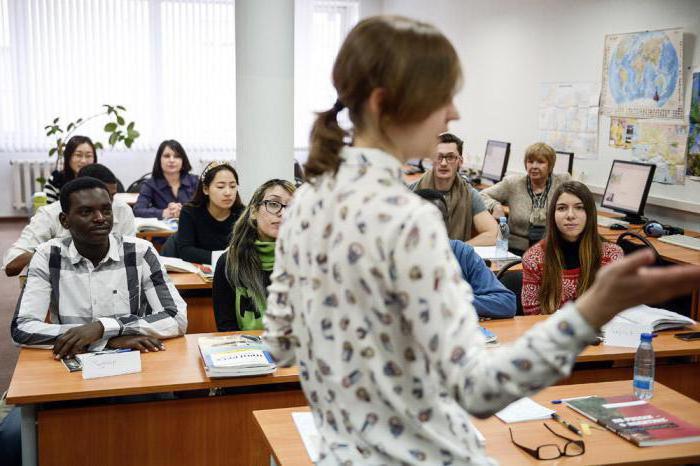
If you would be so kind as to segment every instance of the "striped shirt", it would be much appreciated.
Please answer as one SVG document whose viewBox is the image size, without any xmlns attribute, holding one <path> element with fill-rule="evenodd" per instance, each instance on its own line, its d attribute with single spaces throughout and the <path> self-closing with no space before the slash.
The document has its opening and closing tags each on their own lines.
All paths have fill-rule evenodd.
<svg viewBox="0 0 700 466">
<path fill-rule="evenodd" d="M 109 251 L 96 267 L 78 252 L 71 237 L 53 239 L 38 246 L 29 266 L 27 281 L 19 299 L 11 327 L 12 338 L 19 345 L 52 347 L 57 337 L 71 328 L 99 320 L 104 326 L 103 338 L 92 344 L 90 350 L 101 350 L 110 338 L 123 335 L 147 335 L 162 339 L 183 335 L 187 326 L 186 305 L 167 275 L 157 253 L 149 242 L 136 238 L 109 235 Z M 47 309 L 50 317 L 46 322 Z"/>
</svg>

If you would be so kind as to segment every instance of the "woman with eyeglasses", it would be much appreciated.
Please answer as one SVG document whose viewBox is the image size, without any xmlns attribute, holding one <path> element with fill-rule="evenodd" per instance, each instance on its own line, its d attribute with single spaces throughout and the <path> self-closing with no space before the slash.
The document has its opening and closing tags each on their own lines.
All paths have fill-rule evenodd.
<svg viewBox="0 0 700 466">
<path fill-rule="evenodd" d="M 183 207 L 180 214 L 179 226 L 176 238 L 177 256 L 184 260 L 202 264 L 212 264 L 213 253 L 224 250 L 227 246 L 232 228 L 244 209 L 239 192 L 239 181 L 237 171 L 229 163 L 215 161 L 207 165 L 201 174 L 198 186 L 192 201 Z"/>
<path fill-rule="evenodd" d="M 251 330 L 263 329 L 262 316 L 266 309 L 267 288 L 269 284 L 275 258 L 275 244 L 284 213 L 291 201 L 295 188 L 293 184 L 285 180 L 273 179 L 265 183 L 257 189 L 248 205 L 234 227 L 227 253 L 220 257 L 216 265 L 213 283 L 213 302 L 218 331 Z"/>
<path fill-rule="evenodd" d="M 536 392 L 569 374 L 578 355 L 611 317 L 629 306 L 687 292 L 700 281 L 700 267 L 643 268 L 652 261 L 651 254 L 641 253 L 601 270 L 593 286 L 580 297 L 508 345 L 487 349 L 472 302 L 472 293 L 451 250 L 442 218 L 436 207 L 410 192 L 402 182 L 401 164 L 433 151 L 439 136 L 459 115 L 453 101 L 462 77 L 457 53 L 443 34 L 429 24 L 397 16 L 363 18 L 347 35 L 333 66 L 332 79 L 339 99 L 330 109 L 319 113 L 312 129 L 306 183 L 298 189 L 277 238 L 275 262 L 265 313 L 263 338 L 280 367 L 298 363 L 300 380 L 321 438 L 317 465 L 374 464 L 450 464 L 454 466 L 494 464 L 477 438 L 470 417 L 486 418 L 519 398 Z M 352 146 L 345 145 L 350 136 L 338 123 L 338 113 L 347 106 L 352 124 Z"/>
<path fill-rule="evenodd" d="M 61 189 L 64 184 L 76 178 L 77 174 L 83 167 L 97 162 L 97 157 L 95 145 L 90 138 L 85 136 L 76 135 L 71 137 L 65 145 L 63 153 L 63 169 L 60 171 L 53 171 L 50 177 L 42 189 L 46 194 L 48 203 L 56 202 L 59 198 Z"/>
</svg>

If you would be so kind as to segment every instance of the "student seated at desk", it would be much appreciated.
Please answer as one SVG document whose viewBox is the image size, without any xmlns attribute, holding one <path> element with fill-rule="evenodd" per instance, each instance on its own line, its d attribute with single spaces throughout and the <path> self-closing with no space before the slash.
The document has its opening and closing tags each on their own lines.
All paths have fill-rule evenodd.
<svg viewBox="0 0 700 466">
<path fill-rule="evenodd" d="M 510 229 L 510 249 L 520 257 L 531 245 L 543 238 L 546 222 L 547 205 L 551 200 L 553 192 L 563 183 L 571 179 L 569 174 L 552 174 L 556 160 L 556 154 L 553 148 L 542 142 L 530 145 L 526 150 L 524 160 L 527 175 L 509 175 L 496 184 L 483 190 L 480 194 L 488 209 L 496 219 L 505 216 L 503 205 L 509 206 L 508 224 Z"/>
<path fill-rule="evenodd" d="M 161 219 L 178 218 L 183 205 L 191 200 L 197 188 L 198 177 L 190 173 L 191 165 L 184 149 L 177 140 L 166 140 L 161 143 L 157 152 L 150 178 L 144 181 L 140 188 L 138 197 L 133 209 L 136 216 L 141 217 L 155 217 Z"/>
<path fill-rule="evenodd" d="M 29 224 L 23 229 L 18 240 L 6 251 L 3 262 L 3 268 L 8 276 L 14 276 L 19 274 L 29 262 L 37 246 L 53 238 L 69 236 L 69 232 L 62 227 L 59 217 L 61 210 L 60 203 L 53 203 L 39 208 L 31 219 Z M 78 178 L 88 176 L 102 181 L 106 186 L 112 201 L 113 223 L 113 234 L 133 236 L 136 232 L 134 217 L 132 210 L 125 202 L 112 199 L 117 191 L 117 179 L 111 171 L 103 165 L 95 163 L 83 167 L 78 173 Z"/>
<path fill-rule="evenodd" d="M 221 256 L 217 262 L 213 282 L 213 304 L 218 331 L 251 330 L 262 329 L 262 315 L 266 308 L 267 289 L 274 264 L 275 254 L 275 244 L 283 214 L 290 203 L 295 189 L 293 184 L 285 180 L 273 179 L 260 186 L 253 195 L 250 203 L 236 223 L 234 227 L 227 253 Z"/>
<path fill-rule="evenodd" d="M 479 256 L 471 245 L 459 240 L 450 240 L 450 245 L 456 259 L 460 266 L 463 279 L 472 286 L 474 307 L 479 317 L 496 318 L 510 318 L 516 314 L 516 298 L 513 292 L 509 290 L 498 280 L 494 274 Z M 435 205 L 441 213 L 444 221 L 447 225 L 448 213 L 447 204 L 442 194 L 437 190 L 416 190 L 416 194 Z"/>
<path fill-rule="evenodd" d="M 176 256 L 187 261 L 204 264 L 212 264 L 212 252 L 224 250 L 228 245 L 233 226 L 244 209 L 239 192 L 239 180 L 236 170 L 227 162 L 214 161 L 207 165 L 200 176 L 200 181 L 192 201 L 183 208 L 180 216 L 178 232 L 174 237 L 177 251 Z"/>
<path fill-rule="evenodd" d="M 567 181 L 554 191 L 549 208 L 547 234 L 546 238 L 535 245 L 526 252 L 522 260 L 523 272 L 522 301 L 524 314 L 551 314 L 562 307 L 566 302 L 573 301 L 591 286 L 600 268 L 608 264 L 622 259 L 624 253 L 620 247 L 603 239 L 597 232 L 597 213 L 593 196 L 587 186 L 577 181 Z"/>
<path fill-rule="evenodd" d="M 452 101 L 461 80 L 459 57 L 450 42 L 430 24 L 396 16 L 365 17 L 347 34 L 331 72 L 338 99 L 330 109 L 319 113 L 311 131 L 310 153 L 305 167 L 309 181 L 300 187 L 280 229 L 264 321 L 264 339 L 280 367 L 298 363 L 299 376 L 321 438 L 318 465 L 415 464 L 494 464 L 478 440 L 469 416 L 484 418 L 570 374 L 578 354 L 595 338 L 600 327 L 625 307 L 686 292 L 700 281 L 700 267 L 673 266 L 661 271 L 642 267 L 652 261 L 652 254 L 643 251 L 603 270 L 595 284 L 574 304 L 570 304 L 510 344 L 487 349 L 473 309 L 470 290 L 453 259 L 445 226 L 435 208 L 407 191 L 401 180 L 401 164 L 430 150 L 436 138 L 459 115 Z M 351 146 L 344 145 L 348 134 L 338 125 L 338 114 L 346 105 L 353 125 Z"/>
<path fill-rule="evenodd" d="M 421 189 L 432 189 L 442 192 L 448 205 L 449 219 L 447 229 L 449 238 L 464 241 L 474 246 L 491 246 L 495 244 L 498 231 L 498 225 L 487 210 L 478 192 L 463 178 L 458 173 L 463 161 L 462 155 L 463 141 L 452 133 L 444 133 L 439 136 L 439 143 L 435 149 L 432 169 L 428 170 L 419 180 L 408 187 L 414 191 Z M 473 229 L 477 233 L 472 236 Z"/>
</svg>

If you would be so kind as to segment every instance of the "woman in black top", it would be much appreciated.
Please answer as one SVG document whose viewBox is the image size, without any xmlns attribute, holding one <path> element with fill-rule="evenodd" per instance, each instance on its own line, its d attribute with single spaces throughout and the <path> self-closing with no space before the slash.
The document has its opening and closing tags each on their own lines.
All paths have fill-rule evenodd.
<svg viewBox="0 0 700 466">
<path fill-rule="evenodd" d="M 177 247 L 178 255 L 181 259 L 192 262 L 206 264 L 211 264 L 212 252 L 224 250 L 228 245 L 229 238 L 234 224 L 244 209 L 238 190 L 238 175 L 234 168 L 226 162 L 212 162 L 203 170 L 197 190 L 191 202 L 182 208 L 177 236 Z"/>
<path fill-rule="evenodd" d="M 53 171 L 50 178 L 45 184 L 43 189 L 47 196 L 47 202 L 51 203 L 58 200 L 62 186 L 69 181 L 75 178 L 78 172 L 83 167 L 97 162 L 96 147 L 90 138 L 85 136 L 75 135 L 69 139 L 64 148 L 63 155 L 63 169 Z"/>
</svg>

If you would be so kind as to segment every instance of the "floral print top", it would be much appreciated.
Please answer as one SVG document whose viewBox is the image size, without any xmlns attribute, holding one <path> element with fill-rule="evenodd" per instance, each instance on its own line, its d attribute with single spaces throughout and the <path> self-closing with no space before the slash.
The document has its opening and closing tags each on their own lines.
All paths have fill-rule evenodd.
<svg viewBox="0 0 700 466">
<path fill-rule="evenodd" d="M 401 181 L 400 161 L 377 149 L 345 147 L 341 153 L 343 161 L 336 175 L 327 174 L 299 188 L 276 243 L 276 259 L 269 290 L 264 339 L 281 365 L 298 364 L 301 382 L 322 438 L 320 465 L 367 465 L 414 464 L 465 465 L 493 464 L 477 441 L 469 416 L 487 417 L 517 399 L 535 392 L 568 374 L 577 355 L 596 335 L 572 304 L 525 334 L 512 345 L 486 349 L 472 302 L 472 294 L 451 251 L 442 217 L 435 207 L 410 192 Z"/>
</svg>

